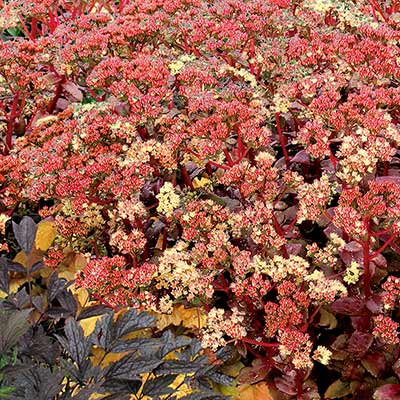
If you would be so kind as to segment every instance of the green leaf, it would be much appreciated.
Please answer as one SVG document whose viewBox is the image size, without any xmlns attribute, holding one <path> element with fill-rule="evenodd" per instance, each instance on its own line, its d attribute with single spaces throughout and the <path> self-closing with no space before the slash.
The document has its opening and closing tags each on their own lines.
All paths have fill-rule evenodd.
<svg viewBox="0 0 400 400">
<path fill-rule="evenodd" d="M 0 388 L 0 398 L 9 398 L 11 394 L 15 391 L 15 387 L 3 386 L 1 387 Z"/>
<path fill-rule="evenodd" d="M 345 382 L 339 379 L 332 383 L 328 388 L 325 393 L 325 398 L 328 399 L 332 399 L 341 398 L 346 396 L 352 393 L 350 386 L 350 382 Z"/>
</svg>

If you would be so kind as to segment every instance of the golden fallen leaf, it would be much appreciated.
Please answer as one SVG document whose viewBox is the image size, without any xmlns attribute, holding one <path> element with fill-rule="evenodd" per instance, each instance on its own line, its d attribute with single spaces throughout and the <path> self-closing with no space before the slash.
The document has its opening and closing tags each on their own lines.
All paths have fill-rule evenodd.
<svg viewBox="0 0 400 400">
<path fill-rule="evenodd" d="M 250 385 L 246 384 L 244 385 L 240 385 L 237 389 L 237 393 L 233 400 L 273 400 L 267 384 L 265 382 L 261 382 L 254 385 Z"/>
<path fill-rule="evenodd" d="M 112 363 L 118 361 L 124 357 L 126 355 L 130 353 L 128 352 L 114 353 L 109 353 L 105 356 L 105 352 L 102 348 L 93 347 L 92 350 L 92 355 L 91 359 L 94 366 L 102 366 L 100 367 L 105 368 L 108 366 Z"/>
<path fill-rule="evenodd" d="M 193 179 L 192 183 L 194 188 L 201 188 L 211 183 L 210 179 L 203 177 L 199 179 L 198 177 L 197 177 Z"/>
<path fill-rule="evenodd" d="M 93 316 L 95 317 L 86 318 L 79 321 L 79 323 L 83 330 L 84 334 L 85 337 L 89 336 L 94 330 L 96 325 L 97 320 L 98 320 L 103 316 Z"/>
<path fill-rule="evenodd" d="M 56 236 L 57 231 L 55 223 L 51 221 L 41 221 L 38 225 L 35 241 L 35 247 L 43 251 L 47 251 L 53 242 Z"/>
<path fill-rule="evenodd" d="M 27 280 L 26 278 L 14 278 L 10 280 L 9 287 L 9 292 L 12 293 L 17 293 L 19 288 L 28 281 Z"/>
<path fill-rule="evenodd" d="M 27 268 L 27 266 L 31 267 L 38 262 L 42 261 L 43 259 L 43 253 L 40 249 L 33 248 L 31 252 L 28 257 L 24 251 L 20 251 L 15 257 L 13 261 L 18 263 L 22 265 L 26 268 Z"/>
<path fill-rule="evenodd" d="M 204 311 L 201 307 L 186 308 L 182 305 L 174 307 L 172 314 L 154 314 L 157 318 L 157 327 L 161 330 L 165 329 L 169 325 L 179 326 L 181 323 L 185 328 L 195 329 L 199 329 L 205 326 L 206 320 L 206 316 Z"/>
</svg>

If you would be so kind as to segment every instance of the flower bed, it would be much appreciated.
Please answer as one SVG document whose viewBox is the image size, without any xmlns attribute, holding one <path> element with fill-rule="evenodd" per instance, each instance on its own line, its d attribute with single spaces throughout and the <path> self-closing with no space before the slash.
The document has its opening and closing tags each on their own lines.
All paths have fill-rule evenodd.
<svg viewBox="0 0 400 400">
<path fill-rule="evenodd" d="M 19 223 L 23 214 L 48 222 L 58 233 L 43 250 L 45 270 L 65 270 L 72 262 L 76 288 L 85 288 L 97 302 L 116 311 L 126 306 L 172 316 L 178 307 L 197 310 L 198 323 L 189 323 L 192 335 L 199 337 L 203 347 L 214 351 L 228 345 L 236 350 L 237 383 L 278 399 L 348 398 L 385 400 L 400 397 L 399 371 L 400 225 L 399 131 L 400 80 L 400 4 L 396 1 L 334 1 L 256 0 L 80 1 L 6 1 L 0 13 L 2 40 L 0 44 L 0 125 L 2 142 L 0 160 L 0 230 L 3 252 L 21 263 L 10 220 Z M 227 392 L 240 396 L 232 386 Z"/>
</svg>

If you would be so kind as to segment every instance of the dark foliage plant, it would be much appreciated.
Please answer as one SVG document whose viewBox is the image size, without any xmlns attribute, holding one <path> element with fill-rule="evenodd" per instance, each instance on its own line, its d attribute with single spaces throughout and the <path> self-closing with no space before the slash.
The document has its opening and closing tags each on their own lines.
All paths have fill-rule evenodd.
<svg viewBox="0 0 400 400">
<path fill-rule="evenodd" d="M 7 295 L 0 304 L 0 398 L 27 400 L 35 399 L 44 400 L 88 400 L 93 395 L 101 395 L 102 399 L 114 400 L 143 399 L 176 399 L 181 385 L 187 385 L 188 395 L 178 397 L 187 400 L 222 400 L 227 398 L 213 391 L 213 384 L 231 385 L 233 380 L 218 369 L 233 356 L 230 348 L 221 349 L 214 354 L 206 354 L 197 339 L 175 334 L 168 330 L 156 333 L 155 326 L 156 318 L 150 314 L 131 309 L 116 311 L 102 305 L 80 307 L 78 300 L 69 289 L 73 283 L 61 278 L 53 271 L 47 280 L 47 287 L 32 287 L 39 285 L 33 274 L 45 266 L 41 263 L 36 263 L 28 270 L 22 265 L 0 257 L 0 287 Z M 31 217 L 24 216 L 19 224 L 13 222 L 12 227 L 17 243 L 29 258 L 32 251 L 38 227 Z M 26 283 L 17 293 L 9 294 L 10 275 L 15 272 L 25 275 Z M 93 332 L 86 336 L 80 322 L 93 317 L 98 317 Z M 111 356 L 111 360 L 104 365 L 104 361 Z M 179 382 L 173 386 L 178 377 Z M 35 289 L 38 294 L 32 295 Z"/>
<path fill-rule="evenodd" d="M 49 308 L 43 309 L 39 306 L 40 298 L 33 297 L 33 308 L 29 308 L 29 297 L 25 290 L 3 301 L 0 307 L 0 371 L 1 383 L 0 396 L 11 399 L 30 400 L 34 398 L 42 400 L 58 400 L 65 399 L 88 400 L 92 394 L 104 394 L 103 399 L 130 399 L 133 394 L 138 399 L 146 398 L 157 399 L 175 399 L 177 391 L 170 386 L 178 376 L 183 377 L 179 385 L 187 384 L 192 393 L 180 398 L 187 400 L 226 399 L 213 391 L 212 382 L 231 385 L 231 378 L 218 371 L 221 365 L 233 355 L 229 349 L 223 349 L 217 352 L 213 360 L 203 352 L 198 340 L 183 336 L 176 336 L 170 331 L 165 331 L 159 336 L 145 335 L 141 337 L 140 333 L 132 337 L 133 333 L 154 328 L 155 318 L 147 313 L 139 313 L 134 310 L 128 310 L 120 315 L 102 306 L 85 307 L 77 315 L 73 297 L 69 296 L 65 281 L 52 275 L 49 288 L 50 298 Z M 92 333 L 86 337 L 79 321 L 101 314 Z M 108 355 L 124 355 L 111 362 L 106 367 L 102 367 L 101 360 L 94 363 L 93 348 L 101 349 L 103 361 Z M 33 309 L 40 311 L 41 315 L 38 322 L 32 323 Z M 67 308 L 51 307 L 55 303 L 64 304 Z M 65 314 L 71 315 L 64 319 Z"/>
</svg>

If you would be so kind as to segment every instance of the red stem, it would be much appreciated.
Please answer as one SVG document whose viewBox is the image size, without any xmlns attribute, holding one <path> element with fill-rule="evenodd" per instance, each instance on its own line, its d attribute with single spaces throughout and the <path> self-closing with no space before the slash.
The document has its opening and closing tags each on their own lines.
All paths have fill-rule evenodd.
<svg viewBox="0 0 400 400">
<path fill-rule="evenodd" d="M 63 90 L 63 85 L 65 82 L 65 77 L 61 77 L 61 78 L 57 84 L 57 85 L 54 97 L 53 98 L 49 104 L 48 105 L 47 110 L 51 115 L 55 109 L 57 102 L 61 95 Z"/>
<path fill-rule="evenodd" d="M 228 166 L 232 167 L 235 163 L 234 163 L 230 154 L 228 150 L 225 148 L 223 151 L 225 156 L 227 160 Z"/>
<path fill-rule="evenodd" d="M 9 115 L 7 119 L 7 129 L 5 141 L 5 146 L 3 152 L 4 155 L 8 155 L 10 151 L 12 148 L 12 136 L 14 132 L 14 130 L 15 120 L 18 115 L 17 114 L 17 108 L 19 100 L 19 93 L 17 92 L 14 97 Z"/>
<path fill-rule="evenodd" d="M 218 168 L 224 169 L 225 170 L 229 170 L 230 168 L 228 166 L 217 163 L 211 160 L 208 160 L 207 164 L 214 166 Z"/>
<path fill-rule="evenodd" d="M 389 174 L 389 162 L 387 161 L 384 162 L 383 175 L 381 176 L 388 176 Z"/>
<path fill-rule="evenodd" d="M 379 231 L 370 231 L 371 235 L 375 236 L 379 236 L 387 233 L 391 231 L 392 229 L 392 227 Z"/>
<path fill-rule="evenodd" d="M 255 54 L 255 41 L 254 37 L 250 39 L 249 57 L 251 59 L 253 59 Z M 250 65 L 250 71 L 253 75 L 254 73 L 254 63 L 252 62 L 248 65 Z"/>
<path fill-rule="evenodd" d="M 112 309 L 113 310 L 117 309 L 114 307 L 108 302 L 103 298 L 97 294 L 95 293 L 91 293 L 92 296 L 98 301 L 102 304 L 103 304 L 108 307 Z"/>
<path fill-rule="evenodd" d="M 285 233 L 278 221 L 274 213 L 272 213 L 272 219 L 274 226 L 275 229 L 279 235 L 280 236 L 284 239 L 286 239 L 285 237 Z M 289 258 L 289 255 L 285 243 L 282 247 L 282 252 L 283 256 L 287 259 Z"/>
<path fill-rule="evenodd" d="M 370 253 L 370 221 L 365 219 L 364 223 L 366 224 L 367 232 L 367 240 L 362 243 L 363 251 L 363 265 L 364 273 L 363 277 L 364 287 L 364 291 L 366 298 L 370 298 L 372 294 L 371 287 L 371 281 L 370 262 L 371 258 Z"/>
<path fill-rule="evenodd" d="M 186 185 L 192 190 L 194 189 L 192 182 L 190 178 L 190 176 L 185 166 L 181 165 L 180 164 L 180 169 L 182 176 L 183 179 Z"/>
<path fill-rule="evenodd" d="M 382 253 L 383 250 L 391 244 L 398 235 L 397 231 L 396 233 L 395 231 L 386 242 L 376 251 L 370 256 L 370 259 L 372 259 L 374 258 L 381 253 Z"/>
<path fill-rule="evenodd" d="M 374 13 L 375 9 L 382 17 L 387 24 L 389 21 L 389 20 L 384 14 L 380 6 L 376 2 L 375 0 L 369 0 L 369 2 L 373 10 L 374 17 L 376 18 L 375 11 Z"/>
<path fill-rule="evenodd" d="M 330 161 L 331 161 L 334 168 L 336 171 L 337 164 L 337 160 L 333 153 L 331 149 L 329 149 L 330 153 L 329 155 Z"/>
</svg>

